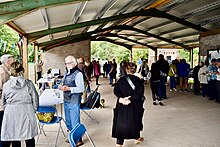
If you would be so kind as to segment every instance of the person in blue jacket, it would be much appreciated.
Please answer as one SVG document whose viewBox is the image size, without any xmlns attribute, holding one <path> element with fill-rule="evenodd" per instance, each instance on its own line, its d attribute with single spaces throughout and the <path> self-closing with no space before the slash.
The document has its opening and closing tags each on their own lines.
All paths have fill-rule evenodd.
<svg viewBox="0 0 220 147">
<path fill-rule="evenodd" d="M 178 66 L 178 74 L 180 78 L 180 92 L 183 92 L 184 89 L 182 88 L 185 88 L 185 92 L 188 92 L 188 77 L 190 70 L 190 66 L 188 63 L 187 64 L 185 59 L 182 59 Z"/>
</svg>

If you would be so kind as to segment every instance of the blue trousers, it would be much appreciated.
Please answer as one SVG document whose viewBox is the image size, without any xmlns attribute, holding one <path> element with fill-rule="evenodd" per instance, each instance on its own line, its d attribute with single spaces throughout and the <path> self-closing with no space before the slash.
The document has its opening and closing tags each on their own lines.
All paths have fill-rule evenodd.
<svg viewBox="0 0 220 147">
<path fill-rule="evenodd" d="M 176 84 L 175 77 L 174 76 L 170 76 L 170 89 L 176 88 Z"/>
<path fill-rule="evenodd" d="M 80 104 L 76 104 L 68 103 L 64 102 L 64 109 L 65 113 L 66 127 L 69 128 L 67 129 L 71 131 L 79 122 L 80 124 Z"/>
</svg>

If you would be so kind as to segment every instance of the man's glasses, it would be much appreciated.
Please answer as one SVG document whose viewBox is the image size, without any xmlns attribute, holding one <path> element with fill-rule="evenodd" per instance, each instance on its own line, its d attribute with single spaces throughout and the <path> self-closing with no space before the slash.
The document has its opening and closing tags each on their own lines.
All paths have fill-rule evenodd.
<svg viewBox="0 0 220 147">
<path fill-rule="evenodd" d="M 74 62 L 73 61 L 65 63 L 65 65 L 68 65 Z"/>
</svg>

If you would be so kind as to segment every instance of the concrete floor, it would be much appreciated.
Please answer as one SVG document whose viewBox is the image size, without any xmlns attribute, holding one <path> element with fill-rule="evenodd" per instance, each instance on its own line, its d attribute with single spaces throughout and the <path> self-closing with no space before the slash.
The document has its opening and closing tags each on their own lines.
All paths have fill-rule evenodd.
<svg viewBox="0 0 220 147">
<path fill-rule="evenodd" d="M 174 92 L 167 92 L 168 96 L 168 99 L 164 101 L 165 106 L 156 106 L 152 105 L 151 92 L 148 83 L 145 86 L 145 96 L 147 97 L 147 101 L 145 103 L 145 112 L 143 121 L 144 123 L 144 130 L 141 135 L 145 138 L 144 142 L 137 145 L 134 144 L 134 140 L 126 140 L 123 147 L 193 147 L 220 147 L 220 105 L 200 96 L 196 96 L 191 92 L 186 93 Z M 112 91 L 114 89 L 108 85 L 109 81 L 106 79 L 101 79 L 100 82 L 101 85 L 99 89 L 102 98 L 106 99 L 106 104 L 105 108 L 101 109 L 96 109 L 92 112 L 92 116 L 100 123 L 96 124 L 89 119 L 85 124 L 89 134 L 97 147 L 115 147 L 115 139 L 111 138 L 111 133 L 113 113 L 113 109 L 115 105 L 115 101 L 116 99 Z M 39 140 L 45 142 L 54 141 L 56 135 L 47 133 L 47 137 L 43 137 Z M 58 142 L 58 147 L 67 147 L 70 145 L 64 142 L 64 137 L 60 134 Z M 86 136 L 83 137 L 84 147 L 90 147 L 92 146 Z M 54 130 L 56 127 L 49 126 L 45 129 Z M 95 85 L 92 85 L 93 89 L 94 89 Z M 63 126 L 66 130 L 64 123 Z"/>
</svg>

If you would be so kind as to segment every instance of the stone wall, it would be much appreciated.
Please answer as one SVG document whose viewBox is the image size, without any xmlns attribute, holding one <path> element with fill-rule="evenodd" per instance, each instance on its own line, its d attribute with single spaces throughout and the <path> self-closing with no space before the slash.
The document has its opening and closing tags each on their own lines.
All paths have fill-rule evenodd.
<svg viewBox="0 0 220 147">
<path fill-rule="evenodd" d="M 64 72 L 65 68 L 64 61 L 65 57 L 69 55 L 73 55 L 76 58 L 83 57 L 86 61 L 86 59 L 90 59 L 90 40 L 85 40 L 87 41 L 83 41 L 66 45 L 58 47 L 53 48 L 47 51 L 42 54 L 42 59 L 44 63 L 43 68 L 43 73 L 46 73 L 49 68 L 54 69 L 52 68 L 56 68 L 60 69 L 62 75 Z"/>
<path fill-rule="evenodd" d="M 206 56 L 207 54 L 207 50 L 220 49 L 220 34 L 215 35 L 209 36 L 208 36 L 200 38 L 200 55 L 202 56 Z"/>
</svg>

